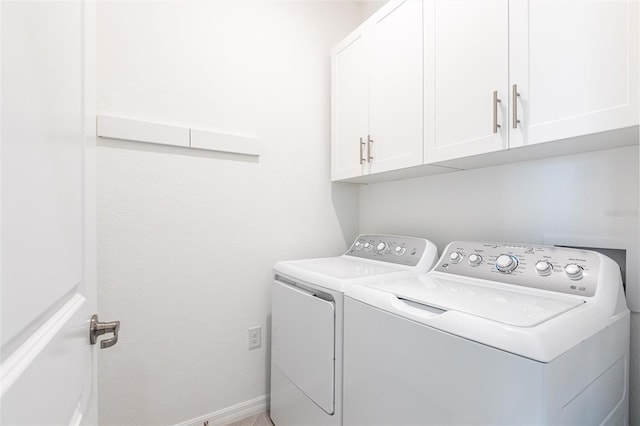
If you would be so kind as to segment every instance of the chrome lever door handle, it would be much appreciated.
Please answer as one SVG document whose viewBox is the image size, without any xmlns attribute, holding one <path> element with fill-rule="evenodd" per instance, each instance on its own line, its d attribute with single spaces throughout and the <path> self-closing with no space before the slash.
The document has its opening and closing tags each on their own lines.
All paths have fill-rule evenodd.
<svg viewBox="0 0 640 426">
<path fill-rule="evenodd" d="M 92 345 L 96 344 L 98 336 L 108 333 L 113 333 L 113 337 L 103 340 L 100 344 L 100 348 L 103 349 L 111 347 L 115 345 L 118 340 L 118 336 L 120 325 L 120 321 L 106 322 L 99 322 L 98 316 L 94 314 L 91 318 L 90 323 L 90 342 Z"/>
</svg>

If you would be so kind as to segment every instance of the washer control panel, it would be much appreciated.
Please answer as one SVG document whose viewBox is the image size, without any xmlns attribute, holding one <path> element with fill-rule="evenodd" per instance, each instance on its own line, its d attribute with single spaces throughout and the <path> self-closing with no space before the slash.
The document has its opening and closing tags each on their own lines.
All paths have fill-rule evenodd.
<svg viewBox="0 0 640 426">
<path fill-rule="evenodd" d="M 600 259 L 595 252 L 583 250 L 548 246 L 512 244 L 506 243 L 476 242 L 457 241 L 451 243 L 436 265 L 435 271 L 522 286 L 584 296 L 593 296 L 596 290 Z"/>
<path fill-rule="evenodd" d="M 386 235 L 360 235 L 355 241 L 345 255 L 410 266 L 416 266 L 419 262 L 423 255 L 426 247 L 426 241 L 418 238 Z"/>
</svg>

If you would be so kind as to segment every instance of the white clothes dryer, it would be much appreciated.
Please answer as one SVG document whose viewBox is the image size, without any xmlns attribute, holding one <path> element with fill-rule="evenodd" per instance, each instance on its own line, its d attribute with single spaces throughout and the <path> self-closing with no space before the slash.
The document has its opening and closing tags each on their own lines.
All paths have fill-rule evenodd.
<svg viewBox="0 0 640 426">
<path fill-rule="evenodd" d="M 432 271 L 417 277 L 382 280 L 347 289 L 345 296 L 344 375 L 344 425 L 622 425 L 628 423 L 629 313 L 624 296 L 619 266 L 609 258 L 596 252 L 544 246 L 478 242 L 454 242 L 449 245 Z"/>
<path fill-rule="evenodd" d="M 385 235 L 360 235 L 344 255 L 336 257 L 278 262 L 274 267 L 274 280 L 272 288 L 271 387 L 270 416 L 276 426 L 329 425 L 342 425 L 343 294 L 346 289 L 385 277 L 408 277 L 428 271 L 437 259 L 437 247 L 426 239 Z"/>
</svg>

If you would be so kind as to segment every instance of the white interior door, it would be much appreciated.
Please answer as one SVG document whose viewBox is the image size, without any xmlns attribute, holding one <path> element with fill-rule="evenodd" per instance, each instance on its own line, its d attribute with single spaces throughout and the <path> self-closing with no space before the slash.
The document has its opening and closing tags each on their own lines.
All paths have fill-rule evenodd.
<svg viewBox="0 0 640 426">
<path fill-rule="evenodd" d="M 508 18 L 509 0 L 437 0 L 424 2 L 425 48 L 425 163 L 469 156 L 507 148 L 508 140 L 507 108 L 508 104 L 508 39 L 509 33 Z M 494 102 L 494 91 L 501 103 Z M 494 122 L 501 127 L 494 129 Z"/>
<path fill-rule="evenodd" d="M 369 108 L 370 112 L 369 127 L 373 141 L 371 145 L 372 155 L 371 172 L 382 172 L 422 164 L 423 154 L 423 89 L 422 0 L 394 0 L 385 5 L 373 18 L 370 28 L 371 35 L 370 90 Z"/>
<path fill-rule="evenodd" d="M 0 424 L 96 424 L 95 360 L 94 347 L 89 345 L 89 319 L 96 310 L 93 163 L 94 125 L 89 124 L 94 113 L 94 39 L 95 3 L 80 1 L 3 1 L 0 6 L 1 26 L 1 219 Z"/>
</svg>

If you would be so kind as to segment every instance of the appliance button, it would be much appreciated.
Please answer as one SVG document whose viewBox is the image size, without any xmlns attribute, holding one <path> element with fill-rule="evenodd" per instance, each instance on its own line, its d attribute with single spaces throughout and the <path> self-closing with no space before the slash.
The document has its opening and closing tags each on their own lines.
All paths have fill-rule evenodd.
<svg viewBox="0 0 640 426">
<path fill-rule="evenodd" d="M 468 261 L 471 266 L 477 266 L 481 264 L 483 260 L 482 256 L 476 254 L 472 254 L 468 256 Z"/>
<path fill-rule="evenodd" d="M 359 241 L 358 240 L 355 244 L 355 249 L 357 250 L 361 250 L 363 247 L 363 243 Z"/>
<path fill-rule="evenodd" d="M 455 264 L 460 262 L 462 260 L 463 256 L 461 253 L 456 251 L 457 252 L 452 252 L 449 256 L 451 262 Z"/>
<path fill-rule="evenodd" d="M 400 256 L 404 254 L 406 250 L 404 247 L 400 246 L 396 246 L 395 250 L 395 254 Z"/>
<path fill-rule="evenodd" d="M 576 264 L 569 264 L 565 266 L 565 272 L 568 277 L 572 280 L 580 280 L 583 276 L 583 268 Z"/>
<path fill-rule="evenodd" d="M 372 251 L 370 250 L 374 247 L 373 246 L 370 242 L 366 242 L 364 245 L 364 250 L 367 251 Z"/>
<path fill-rule="evenodd" d="M 497 270 L 503 273 L 509 273 L 513 271 L 517 268 L 518 264 L 517 259 L 513 256 L 502 254 L 496 259 L 496 266 Z"/>
<path fill-rule="evenodd" d="M 540 261 L 536 263 L 535 268 L 539 275 L 543 276 L 547 276 L 551 274 L 553 270 L 553 266 L 548 262 L 546 261 Z"/>
</svg>

